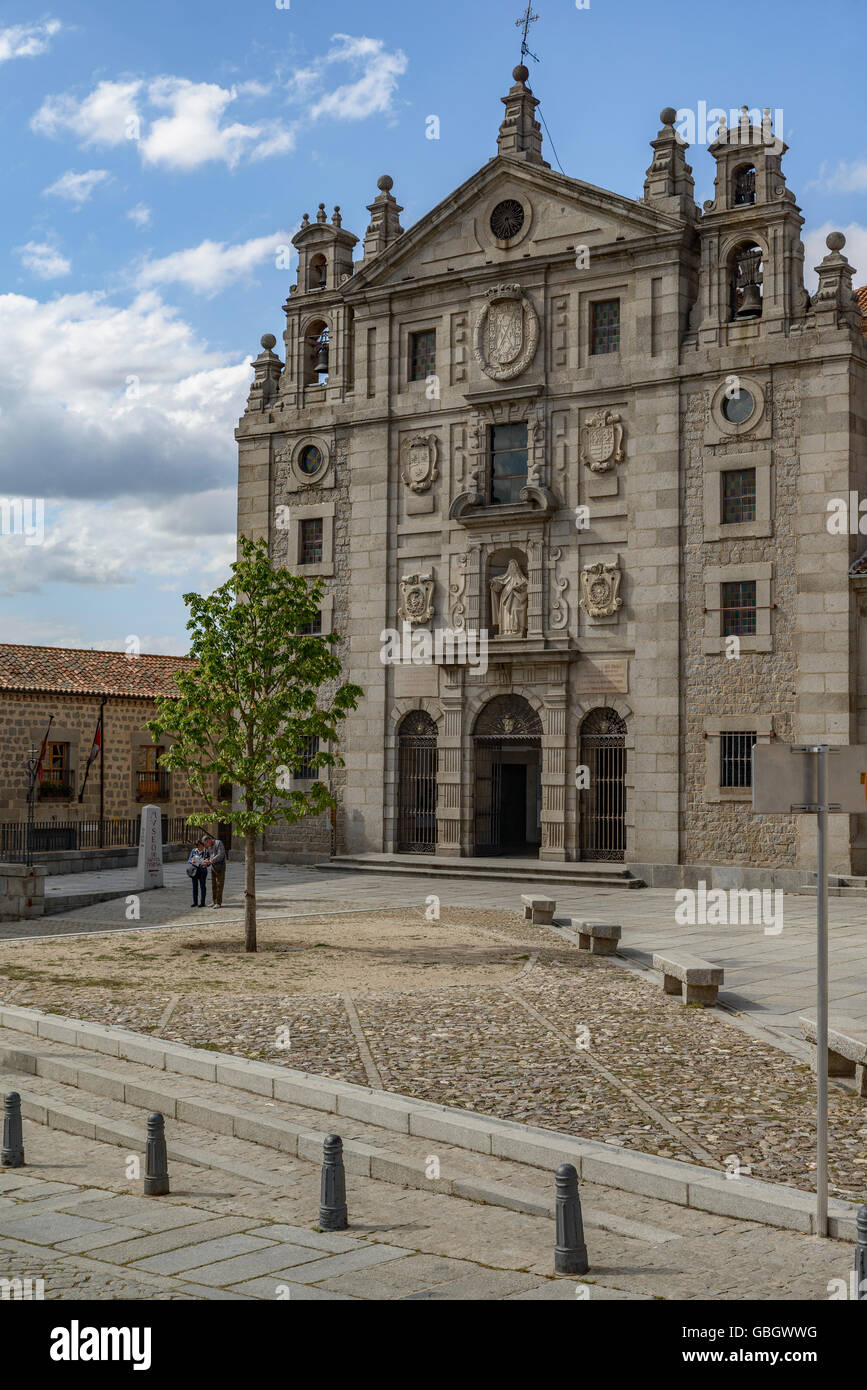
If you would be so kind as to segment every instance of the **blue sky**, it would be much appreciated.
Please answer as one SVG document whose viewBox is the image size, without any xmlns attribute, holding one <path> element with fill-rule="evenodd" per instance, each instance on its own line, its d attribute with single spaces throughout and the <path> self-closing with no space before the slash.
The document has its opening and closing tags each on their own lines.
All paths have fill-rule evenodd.
<svg viewBox="0 0 867 1390">
<path fill-rule="evenodd" d="M 519 44 L 519 0 L 442 0 L 429 4 L 250 0 L 246 3 L 82 0 L 39 9 L 23 2 L 0 6 L 0 160 L 6 233 L 0 259 L 0 498 L 45 499 L 45 538 L 0 534 L 0 640 L 121 649 L 133 634 L 144 651 L 185 651 L 183 591 L 212 589 L 225 578 L 234 543 L 235 425 L 248 389 L 250 360 L 264 331 L 280 334 L 291 272 L 277 267 L 277 252 L 306 212 L 340 203 L 344 225 L 363 237 L 378 175 L 391 173 L 407 228 L 491 156 Z M 844 229 L 858 284 L 867 281 L 867 137 L 863 115 L 864 0 L 785 0 L 656 6 L 641 0 L 537 0 L 530 79 L 565 173 L 639 197 L 661 108 L 769 106 L 783 111 L 787 178 L 806 217 L 807 266 L 816 265 L 828 229 Z M 713 162 L 703 147 L 691 152 L 699 203 L 712 191 Z M 439 116 L 440 139 L 425 138 L 427 116 Z"/>
</svg>

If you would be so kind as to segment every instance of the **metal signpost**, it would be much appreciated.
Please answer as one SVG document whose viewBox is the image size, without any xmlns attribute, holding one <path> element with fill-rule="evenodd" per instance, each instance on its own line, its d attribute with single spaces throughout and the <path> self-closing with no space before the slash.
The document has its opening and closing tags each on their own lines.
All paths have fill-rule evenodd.
<svg viewBox="0 0 867 1390">
<path fill-rule="evenodd" d="M 760 814 L 796 813 L 817 815 L 817 1021 L 816 1044 L 817 1098 L 817 1235 L 827 1237 L 828 1205 L 827 1122 L 828 1054 L 828 920 L 827 837 L 828 813 L 867 814 L 867 746 L 815 744 L 797 745 L 755 744 L 752 751 L 752 810 Z"/>
</svg>

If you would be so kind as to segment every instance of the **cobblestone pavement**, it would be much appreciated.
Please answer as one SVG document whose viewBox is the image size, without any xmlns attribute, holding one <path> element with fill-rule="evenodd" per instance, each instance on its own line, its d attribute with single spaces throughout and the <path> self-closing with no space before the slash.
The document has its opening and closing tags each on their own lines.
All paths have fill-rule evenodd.
<svg viewBox="0 0 867 1390">
<path fill-rule="evenodd" d="M 427 924 L 421 907 L 268 922 L 262 942 L 282 940 L 282 948 L 251 958 L 219 949 L 235 931 L 223 921 L 208 928 L 209 951 L 191 952 L 177 933 L 102 938 L 100 944 L 47 942 L 0 947 L 0 974 L 11 982 L 5 997 L 19 1004 L 156 1033 L 169 1039 L 265 1059 L 323 1074 L 722 1169 L 735 1163 L 756 1177 L 813 1190 L 815 1084 L 807 1067 L 770 1036 L 745 1033 L 719 1010 L 686 1009 L 651 981 L 612 961 L 591 957 L 551 930 L 526 924 L 511 910 L 442 909 L 442 922 Z M 862 1202 L 867 1196 L 867 1109 L 849 1088 L 834 1083 L 830 1089 L 830 1174 L 833 1194 Z"/>
<path fill-rule="evenodd" d="M 347 1181 L 351 1228 L 344 1234 L 322 1233 L 313 1226 L 318 1206 L 319 1170 L 315 1165 L 280 1155 L 286 1181 L 278 1190 L 226 1172 L 171 1163 L 172 1195 L 148 1200 L 127 1176 L 128 1155 L 119 1149 L 25 1122 L 26 1169 L 0 1170 L 0 1280 L 43 1280 L 31 1288 L 32 1296 L 65 1300 L 221 1299 L 514 1300 L 637 1299 L 828 1300 L 830 1280 L 848 1281 L 853 1246 L 700 1212 L 588 1183 L 582 1189 L 590 1270 L 582 1280 L 552 1276 L 554 1225 L 549 1219 L 350 1175 Z M 15 1283 L 2 1284 L 0 1299 L 17 1295 Z"/>
</svg>

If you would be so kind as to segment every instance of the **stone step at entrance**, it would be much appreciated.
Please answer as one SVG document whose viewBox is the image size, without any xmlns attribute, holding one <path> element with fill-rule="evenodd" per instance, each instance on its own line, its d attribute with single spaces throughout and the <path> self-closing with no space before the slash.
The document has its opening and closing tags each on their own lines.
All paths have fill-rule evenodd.
<svg viewBox="0 0 867 1390">
<path fill-rule="evenodd" d="M 646 882 L 615 862 L 579 861 L 568 863 L 549 862 L 527 859 L 440 856 L 420 854 L 404 854 L 367 853 L 356 855 L 340 855 L 318 862 L 315 867 L 319 869 L 392 874 L 398 876 L 414 876 L 504 881 L 542 887 L 556 896 L 557 885 L 623 888 L 629 889 L 646 887 Z"/>
</svg>

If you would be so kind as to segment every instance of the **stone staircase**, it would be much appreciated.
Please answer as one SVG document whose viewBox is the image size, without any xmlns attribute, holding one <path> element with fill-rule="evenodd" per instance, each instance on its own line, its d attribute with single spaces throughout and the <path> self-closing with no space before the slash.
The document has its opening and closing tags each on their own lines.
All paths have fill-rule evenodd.
<svg viewBox="0 0 867 1390">
<path fill-rule="evenodd" d="M 165 1116 L 169 1159 L 224 1172 L 246 1185 L 286 1189 L 288 1165 L 321 1163 L 324 1137 L 334 1131 L 342 1136 L 347 1174 L 445 1194 L 537 1216 L 553 1216 L 553 1172 L 561 1162 L 574 1163 L 589 1196 L 588 1225 L 659 1242 L 667 1239 L 663 1230 L 652 1237 L 630 1218 L 598 1209 L 593 1201 L 594 1185 L 790 1229 L 810 1231 L 814 1201 L 809 1193 L 749 1179 L 732 1184 L 717 1170 L 368 1088 L 270 1063 L 252 1061 L 111 1027 L 0 1005 L 0 1077 L 4 1090 L 19 1091 L 25 1120 L 139 1153 L 143 1152 L 147 1113 L 158 1109 Z M 854 1241 L 856 1206 L 835 1200 L 831 1204 L 831 1234 Z"/>
<path fill-rule="evenodd" d="M 855 876 L 828 875 L 828 897 L 839 897 L 867 899 L 867 877 Z M 805 895 L 817 896 L 816 874 L 811 874 L 807 883 L 801 888 L 800 892 Z"/>
<path fill-rule="evenodd" d="M 403 876 L 513 882 L 527 888 L 541 888 L 555 895 L 558 885 L 633 889 L 646 887 L 646 882 L 616 862 L 580 861 L 567 863 L 542 861 L 530 859 L 466 857 L 407 854 L 365 853 L 356 855 L 339 855 L 315 864 L 317 869 L 376 873 Z"/>
</svg>

